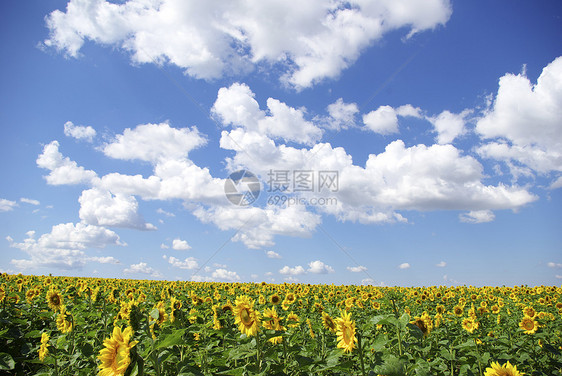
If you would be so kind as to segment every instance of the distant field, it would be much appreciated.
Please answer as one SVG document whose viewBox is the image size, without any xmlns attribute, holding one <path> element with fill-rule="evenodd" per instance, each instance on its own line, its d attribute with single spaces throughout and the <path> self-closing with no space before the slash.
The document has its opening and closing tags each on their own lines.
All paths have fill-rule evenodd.
<svg viewBox="0 0 562 376">
<path fill-rule="evenodd" d="M 0 375 L 105 375 L 367 375 L 562 375 L 562 288 L 550 286 L 528 287 L 397 287 L 189 282 L 9 275 L 1 274 L 0 282 Z"/>
</svg>

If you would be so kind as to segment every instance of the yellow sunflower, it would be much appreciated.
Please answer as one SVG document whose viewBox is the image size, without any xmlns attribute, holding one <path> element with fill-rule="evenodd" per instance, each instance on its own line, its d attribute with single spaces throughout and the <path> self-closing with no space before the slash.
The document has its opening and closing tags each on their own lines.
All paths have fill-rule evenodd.
<svg viewBox="0 0 562 376">
<path fill-rule="evenodd" d="M 322 312 L 322 322 L 324 327 L 334 333 L 337 331 L 337 324 L 326 312 Z"/>
<path fill-rule="evenodd" d="M 48 349 L 49 343 L 48 345 L 49 339 L 50 339 L 48 334 L 46 333 L 42 333 L 41 338 L 41 344 L 38 352 L 40 361 L 43 362 L 44 360 L 48 355 Z"/>
<path fill-rule="evenodd" d="M 519 327 L 523 330 L 525 334 L 534 334 L 538 329 L 538 322 L 531 317 L 525 315 L 519 324 Z"/>
<path fill-rule="evenodd" d="M 506 364 L 501 365 L 497 362 L 492 362 L 490 367 L 486 368 L 484 376 L 523 376 L 523 373 L 518 371 L 516 366 L 510 364 L 509 360 Z"/>
<path fill-rule="evenodd" d="M 269 299 L 270 303 L 274 305 L 279 305 L 277 304 L 281 303 L 281 298 L 276 294 L 272 294 Z"/>
<path fill-rule="evenodd" d="M 472 333 L 479 327 L 479 323 L 471 317 L 467 317 L 462 321 L 462 325 L 463 329 L 464 329 L 470 333 Z"/>
<path fill-rule="evenodd" d="M 48 306 L 56 312 L 56 311 L 60 311 L 60 309 L 63 304 L 63 298 L 57 290 L 52 289 L 47 292 L 46 300 L 47 299 Z"/>
<path fill-rule="evenodd" d="M 72 321 L 68 319 L 68 316 L 70 316 L 67 312 L 65 306 L 62 306 L 59 314 L 57 317 L 56 322 L 57 328 L 63 333 L 68 333 L 72 331 L 73 326 Z"/>
<path fill-rule="evenodd" d="M 127 327 L 123 332 L 120 327 L 114 327 L 113 332 L 111 337 L 104 340 L 104 349 L 101 350 L 98 359 L 102 362 L 99 366 L 100 371 L 99 371 L 98 376 L 115 376 L 124 375 L 131 361 L 130 356 L 130 349 L 136 345 L 137 341 L 130 341 L 133 332 L 131 327 Z"/>
<path fill-rule="evenodd" d="M 286 319 L 288 327 L 293 328 L 298 327 L 299 325 L 300 320 L 299 316 L 291 311 L 291 312 L 292 313 L 288 314 Z"/>
<path fill-rule="evenodd" d="M 280 321 L 283 317 L 279 317 L 274 306 L 273 308 L 268 308 L 264 310 L 264 318 L 268 318 L 270 320 L 264 321 L 263 325 L 266 329 L 271 330 L 280 331 L 284 331 L 286 328 L 281 325 Z M 277 336 L 268 340 L 274 344 L 281 343 L 283 338 L 282 336 Z"/>
<path fill-rule="evenodd" d="M 463 315 L 463 311 L 464 311 L 463 307 L 459 305 L 456 305 L 453 309 L 453 314 L 458 317 L 461 317 Z"/>
<path fill-rule="evenodd" d="M 413 321 L 409 322 L 412 324 L 416 325 L 422 332 L 425 338 L 426 337 L 427 337 L 433 328 L 433 323 L 430 316 L 426 313 L 428 312 L 423 312 L 422 316 L 420 317 L 415 317 Z"/>
<path fill-rule="evenodd" d="M 233 308 L 233 312 L 235 320 L 235 324 L 239 326 L 240 331 L 248 336 L 255 336 L 259 329 L 259 312 L 254 310 L 254 300 L 244 295 L 236 298 L 235 305 Z"/>
<path fill-rule="evenodd" d="M 337 325 L 337 341 L 338 339 L 337 347 L 342 349 L 346 352 L 351 352 L 355 348 L 355 344 L 357 341 L 355 334 L 355 322 L 351 320 L 351 313 L 342 311 L 340 317 L 336 319 Z"/>
</svg>

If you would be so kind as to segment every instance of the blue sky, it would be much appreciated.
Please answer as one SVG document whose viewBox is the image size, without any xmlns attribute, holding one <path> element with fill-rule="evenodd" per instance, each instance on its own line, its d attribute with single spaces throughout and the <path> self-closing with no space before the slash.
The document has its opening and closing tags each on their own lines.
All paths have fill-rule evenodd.
<svg viewBox="0 0 562 376">
<path fill-rule="evenodd" d="M 251 281 L 394 285 L 560 285 L 562 278 L 562 50 L 561 7 L 558 1 L 530 2 L 441 1 L 275 2 L 108 1 L 9 1 L 0 4 L 0 110 L 2 174 L 0 181 L 0 271 L 13 273 L 204 281 Z M 233 205 L 223 191 L 230 173 L 240 170 L 252 171 L 262 184 L 258 199 L 249 205 Z M 318 187 L 320 173 L 337 175 L 337 185 Z M 274 192 L 269 183 L 282 184 L 281 176 L 287 176 L 288 189 Z M 295 191 L 296 175 L 303 179 L 305 191 Z M 244 193 L 245 181 L 235 187 Z"/>
</svg>

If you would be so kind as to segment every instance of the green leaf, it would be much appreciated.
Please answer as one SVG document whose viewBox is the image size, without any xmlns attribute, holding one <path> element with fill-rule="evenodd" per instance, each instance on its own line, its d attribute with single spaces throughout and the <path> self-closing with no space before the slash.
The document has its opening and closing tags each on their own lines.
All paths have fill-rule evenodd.
<svg viewBox="0 0 562 376">
<path fill-rule="evenodd" d="M 156 308 L 154 308 L 150 313 L 150 317 L 154 319 L 154 320 L 158 320 L 159 318 L 160 313 L 158 309 Z"/>
<path fill-rule="evenodd" d="M 184 334 L 187 329 L 185 328 L 183 329 L 175 330 L 175 331 L 162 337 L 157 343 L 155 348 L 157 349 L 174 346 L 174 345 L 178 345 L 184 343 L 184 341 L 182 338 Z"/>
<path fill-rule="evenodd" d="M 0 370 L 11 370 L 15 368 L 15 363 L 11 355 L 10 355 L 6 353 L 0 353 Z"/>
</svg>

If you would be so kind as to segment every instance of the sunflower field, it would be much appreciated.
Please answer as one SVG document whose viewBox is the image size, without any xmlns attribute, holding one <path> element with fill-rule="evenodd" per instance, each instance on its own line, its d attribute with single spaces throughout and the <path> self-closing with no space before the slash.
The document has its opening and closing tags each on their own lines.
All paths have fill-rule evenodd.
<svg viewBox="0 0 562 376">
<path fill-rule="evenodd" d="M 562 375 L 562 287 L 487 287 L 397 287 L 193 282 L 30 276 L 1 274 L 0 279 L 0 375 L 131 375 L 388 375 L 478 375 L 482 376 L 519 375 Z"/>
</svg>

